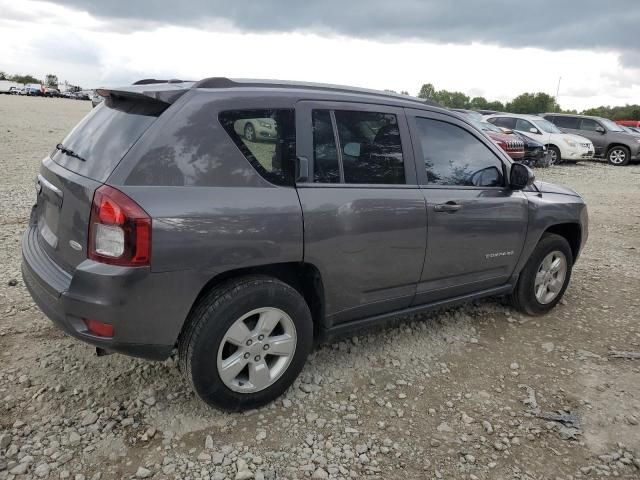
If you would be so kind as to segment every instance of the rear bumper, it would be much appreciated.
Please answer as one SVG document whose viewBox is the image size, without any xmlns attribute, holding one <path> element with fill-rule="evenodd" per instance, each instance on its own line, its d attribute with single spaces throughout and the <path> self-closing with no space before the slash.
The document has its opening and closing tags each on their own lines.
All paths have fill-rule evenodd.
<svg viewBox="0 0 640 480">
<path fill-rule="evenodd" d="M 106 265 L 88 260 L 81 263 L 71 275 L 60 268 L 40 246 L 36 228 L 32 225 L 24 233 L 22 245 L 22 275 L 28 290 L 38 306 L 56 326 L 70 335 L 92 345 L 103 349 L 152 360 L 164 360 L 171 354 L 182 326 L 198 290 L 191 294 L 181 283 L 192 286 L 181 274 L 152 274 L 148 268 L 134 268 Z M 110 338 L 99 337 L 89 332 L 84 322 L 85 318 L 94 319 L 114 325 L 114 336 Z"/>
</svg>

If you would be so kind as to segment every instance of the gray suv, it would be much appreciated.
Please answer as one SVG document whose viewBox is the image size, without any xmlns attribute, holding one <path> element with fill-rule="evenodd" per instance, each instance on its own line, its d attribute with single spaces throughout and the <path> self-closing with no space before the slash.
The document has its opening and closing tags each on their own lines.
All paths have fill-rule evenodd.
<svg viewBox="0 0 640 480">
<path fill-rule="evenodd" d="M 625 131 L 621 126 L 606 118 L 580 115 L 560 114 L 547 113 L 541 116 L 553 123 L 563 132 L 577 134 L 591 140 L 595 148 L 595 157 L 604 158 L 611 164 L 617 166 L 627 165 L 632 160 L 640 160 L 640 139 Z"/>
<path fill-rule="evenodd" d="M 571 189 L 536 181 L 528 167 L 512 162 L 504 151 L 460 115 L 404 95 L 324 85 L 211 78 L 196 82 L 146 80 L 144 84 L 98 91 L 105 100 L 93 110 L 44 159 L 36 182 L 37 198 L 22 245 L 24 281 L 36 303 L 51 320 L 68 334 L 98 347 L 99 354 L 114 351 L 149 359 L 164 360 L 177 347 L 181 369 L 199 396 L 210 405 L 229 410 L 251 409 L 274 400 L 293 383 L 314 343 L 397 317 L 493 295 L 508 295 L 517 308 L 533 316 L 546 313 L 558 303 L 568 285 L 573 265 L 587 239 L 587 209 L 581 197 Z M 249 123 L 261 134 L 246 134 Z"/>
</svg>

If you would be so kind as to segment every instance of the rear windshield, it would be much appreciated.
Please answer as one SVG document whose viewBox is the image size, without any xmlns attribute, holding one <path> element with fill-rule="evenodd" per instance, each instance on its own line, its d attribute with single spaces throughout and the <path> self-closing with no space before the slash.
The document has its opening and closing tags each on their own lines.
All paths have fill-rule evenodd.
<svg viewBox="0 0 640 480">
<path fill-rule="evenodd" d="M 56 163 L 78 174 L 100 181 L 105 181 L 123 157 L 141 136 L 154 122 L 159 114 L 158 108 L 150 108 L 146 103 L 132 102 L 118 103 L 117 107 L 112 105 L 110 101 L 105 101 L 94 108 L 67 136 L 61 143 L 63 147 L 77 155 L 80 159 L 65 153 L 57 148 L 52 151 L 51 157 Z"/>
</svg>

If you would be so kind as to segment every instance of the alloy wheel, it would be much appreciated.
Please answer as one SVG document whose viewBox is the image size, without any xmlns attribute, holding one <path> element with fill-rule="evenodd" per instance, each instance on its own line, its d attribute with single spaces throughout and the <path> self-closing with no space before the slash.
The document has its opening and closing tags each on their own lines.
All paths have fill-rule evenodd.
<svg viewBox="0 0 640 480">
<path fill-rule="evenodd" d="M 225 334 L 218 350 L 217 367 L 220 378 L 229 389 L 242 393 L 251 393 L 260 391 L 274 384 L 287 369 L 294 356 L 297 341 L 295 325 L 290 316 L 280 309 L 268 307 L 251 310 L 234 322 Z"/>
<path fill-rule="evenodd" d="M 538 302 L 545 305 L 551 303 L 559 294 L 563 287 L 567 272 L 567 261 L 565 255 L 560 250 L 555 250 L 546 255 L 539 266 L 535 279 L 534 286 L 535 295 Z"/>
<path fill-rule="evenodd" d="M 609 162 L 615 165 L 619 165 L 625 162 L 626 158 L 626 153 L 624 150 L 620 149 L 613 149 L 609 154 Z"/>
</svg>

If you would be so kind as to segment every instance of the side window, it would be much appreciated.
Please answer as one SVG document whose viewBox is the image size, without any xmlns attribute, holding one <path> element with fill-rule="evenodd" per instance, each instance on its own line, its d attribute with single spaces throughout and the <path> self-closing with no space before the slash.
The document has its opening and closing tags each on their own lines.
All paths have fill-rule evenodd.
<svg viewBox="0 0 640 480">
<path fill-rule="evenodd" d="M 238 110 L 222 112 L 219 116 L 220 122 L 234 142 L 257 171 L 266 179 L 273 183 L 280 185 L 293 185 L 295 162 L 295 115 L 294 110 L 282 109 L 261 109 L 259 110 Z"/>
<path fill-rule="evenodd" d="M 489 120 L 490 122 L 497 126 L 510 129 L 515 129 L 515 119 L 507 117 L 498 117 L 490 119 Z"/>
<path fill-rule="evenodd" d="M 340 174 L 338 154 L 333 129 L 330 112 L 327 110 L 314 110 L 312 113 L 313 147 L 314 183 L 340 183 Z"/>
<path fill-rule="evenodd" d="M 574 129 L 578 129 L 578 120 L 576 117 L 562 116 L 553 116 L 549 117 L 544 117 L 553 123 L 560 128 Z"/>
<path fill-rule="evenodd" d="M 596 127 L 601 126 L 595 121 L 591 119 L 581 119 L 580 126 L 580 130 L 591 131 L 596 131 Z"/>
<path fill-rule="evenodd" d="M 529 133 L 530 129 L 535 128 L 529 121 L 517 118 L 516 121 L 515 126 L 515 130 L 524 131 Z"/>
<path fill-rule="evenodd" d="M 335 116 L 343 165 L 345 183 L 360 184 L 405 184 L 404 163 L 397 117 L 393 114 L 358 111 L 335 111 Z"/>
<path fill-rule="evenodd" d="M 503 165 L 499 158 L 485 145 L 469 132 L 455 125 L 443 121 L 421 118 L 416 118 L 416 124 L 424 158 L 424 162 L 427 173 L 428 183 L 434 185 L 461 186 L 492 187 L 504 186 Z"/>
</svg>

